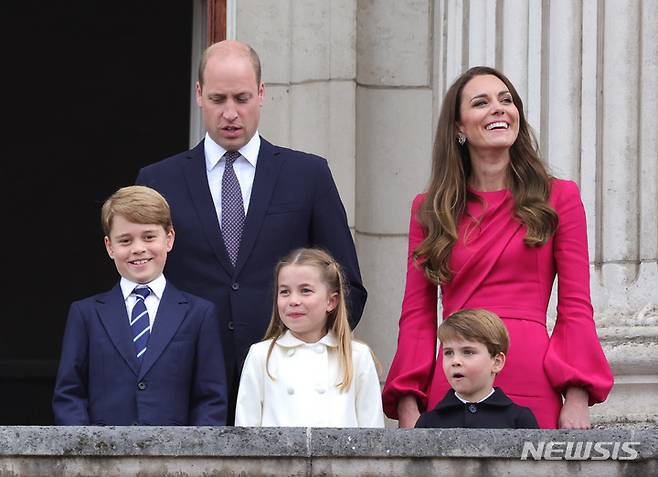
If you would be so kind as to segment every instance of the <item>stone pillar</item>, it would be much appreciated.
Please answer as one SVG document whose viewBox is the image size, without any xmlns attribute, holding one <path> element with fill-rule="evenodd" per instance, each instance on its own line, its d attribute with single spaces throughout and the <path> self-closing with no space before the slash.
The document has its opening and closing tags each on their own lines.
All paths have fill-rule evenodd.
<svg viewBox="0 0 658 477">
<path fill-rule="evenodd" d="M 317 154 L 327 158 L 346 209 L 350 226 L 354 228 L 355 202 L 355 147 L 356 3 L 352 0 L 279 0 L 275 2 L 268 0 L 240 0 L 237 4 L 237 39 L 248 43 L 258 52 L 261 59 L 266 95 L 259 131 L 265 138 L 276 144 Z"/>
<path fill-rule="evenodd" d="M 616 383 L 614 393 L 600 411 L 606 419 L 627 420 L 658 419 L 658 231 L 657 227 L 658 203 L 656 192 L 658 181 L 658 79 L 658 26 L 654 20 L 658 10 L 658 3 L 650 1 L 616 2 L 607 0 L 598 16 L 601 82 L 602 87 L 597 126 L 599 132 L 597 149 L 595 202 L 589 216 L 596 228 L 593 259 L 592 292 L 599 328 L 615 373 Z"/>
<path fill-rule="evenodd" d="M 364 317 L 356 333 L 371 346 L 381 361 L 384 369 L 384 380 L 396 347 L 399 316 L 405 277 L 407 240 L 411 204 L 414 196 L 425 188 L 429 176 L 433 119 L 432 68 L 433 62 L 431 38 L 432 28 L 431 18 L 432 2 L 425 0 L 403 0 L 394 2 L 358 1 L 357 20 L 357 100 L 356 237 L 362 272 L 370 295 Z"/>
</svg>

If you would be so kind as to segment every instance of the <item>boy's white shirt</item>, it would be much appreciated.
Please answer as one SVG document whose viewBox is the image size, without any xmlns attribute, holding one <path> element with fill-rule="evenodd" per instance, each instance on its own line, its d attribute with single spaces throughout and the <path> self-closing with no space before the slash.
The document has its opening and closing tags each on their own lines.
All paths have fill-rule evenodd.
<svg viewBox="0 0 658 477">
<path fill-rule="evenodd" d="M 146 297 L 145 302 L 149 317 L 150 332 L 152 330 L 159 306 L 161 300 L 166 286 L 166 279 L 162 273 L 157 278 L 150 282 L 145 284 L 139 284 L 124 277 L 120 278 L 120 285 L 126 306 L 128 320 L 130 321 L 132 310 L 135 305 L 137 298 L 132 293 L 135 288 L 139 285 L 143 286 L 147 286 L 151 289 L 151 293 Z"/>
<path fill-rule="evenodd" d="M 487 395 L 476 402 L 476 403 L 480 403 L 484 401 L 494 394 L 495 389 L 492 387 Z M 454 393 L 457 398 L 465 404 L 470 404 L 471 402 L 466 400 L 463 398 L 455 391 Z"/>
<path fill-rule="evenodd" d="M 353 381 L 347 390 L 340 392 L 336 385 L 343 377 L 339 364 L 337 342 L 333 334 L 329 333 L 315 343 L 307 343 L 294 337 L 288 330 L 277 341 L 273 348 L 269 363 L 269 370 L 274 380 L 268 376 L 265 366 L 271 339 L 252 345 L 244 364 L 238 393 L 235 422 L 235 426 L 352 427 L 384 427 L 380 385 L 372 355 L 367 345 L 352 341 Z"/>
</svg>

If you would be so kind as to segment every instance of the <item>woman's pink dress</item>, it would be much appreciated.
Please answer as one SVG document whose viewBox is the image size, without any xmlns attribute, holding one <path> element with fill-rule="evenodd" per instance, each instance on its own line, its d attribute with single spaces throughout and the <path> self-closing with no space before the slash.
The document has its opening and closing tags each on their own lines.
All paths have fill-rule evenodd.
<svg viewBox="0 0 658 477">
<path fill-rule="evenodd" d="M 484 200 L 484 206 L 476 200 L 468 200 L 466 213 L 459 225 L 459 239 L 451 252 L 450 265 L 454 277 L 442 288 L 443 318 L 462 308 L 483 308 L 498 314 L 506 324 L 510 335 L 510 347 L 504 369 L 494 382 L 517 404 L 531 408 L 541 428 L 556 428 L 562 403 L 562 394 L 571 386 L 583 387 L 589 394 L 590 405 L 605 400 L 613 384 L 613 377 L 597 336 L 590 299 L 588 254 L 585 211 L 575 182 L 553 179 L 550 203 L 558 214 L 559 224 L 554 236 L 542 247 L 529 247 L 524 244 L 525 227 L 513 213 L 514 201 L 510 190 L 483 192 L 471 191 Z M 397 403 L 403 395 L 416 395 L 423 408 L 432 409 L 450 388 L 440 363 L 436 364 L 437 324 L 437 289 L 411 261 L 411 253 L 427 235 L 415 217 L 425 195 L 415 197 L 412 208 L 409 238 L 409 256 L 406 287 L 399 327 L 398 347 L 383 391 L 384 409 L 389 417 L 397 419 Z M 556 273 L 558 277 L 557 321 L 550 338 L 546 328 L 546 312 Z M 478 224 L 472 218 L 481 218 Z"/>
</svg>

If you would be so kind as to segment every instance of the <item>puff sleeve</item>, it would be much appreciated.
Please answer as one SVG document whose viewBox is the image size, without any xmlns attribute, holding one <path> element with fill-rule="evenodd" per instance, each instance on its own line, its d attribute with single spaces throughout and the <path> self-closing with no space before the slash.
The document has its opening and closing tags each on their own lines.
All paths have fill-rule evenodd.
<svg viewBox="0 0 658 477">
<path fill-rule="evenodd" d="M 571 181 L 557 181 L 553 182 L 552 201 L 559 218 L 559 224 L 553 241 L 553 254 L 558 280 L 557 319 L 544 360 L 544 369 L 553 388 L 564 394 L 569 387 L 582 387 L 589 393 L 589 405 L 604 401 L 613 386 L 613 376 L 597 335 L 590 297 L 590 280 L 586 222 L 585 212 L 577 185 Z"/>
<path fill-rule="evenodd" d="M 403 396 L 411 394 L 416 396 L 420 403 L 421 411 L 427 407 L 428 388 L 434 372 L 437 340 L 437 319 L 438 287 L 426 279 L 422 269 L 416 267 L 412 259 L 413 252 L 425 237 L 426 233 L 416 217 L 419 209 L 426 195 L 421 193 L 414 199 L 411 211 L 408 250 L 406 284 L 399 324 L 398 346 L 383 391 L 384 414 L 393 419 L 398 419 L 397 404 Z"/>
</svg>

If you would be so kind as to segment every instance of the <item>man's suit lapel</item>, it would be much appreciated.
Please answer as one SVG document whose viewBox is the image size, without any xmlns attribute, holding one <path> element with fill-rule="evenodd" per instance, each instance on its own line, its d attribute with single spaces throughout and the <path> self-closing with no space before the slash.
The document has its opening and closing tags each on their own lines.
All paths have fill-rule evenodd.
<svg viewBox="0 0 658 477">
<path fill-rule="evenodd" d="M 233 267 L 230 261 L 222 238 L 221 231 L 216 212 L 209 189 L 205 163 L 203 140 L 200 144 L 188 152 L 188 160 L 183 166 L 183 170 L 186 182 L 195 208 L 202 226 L 205 235 L 216 257 L 229 274 L 233 275 Z"/>
<path fill-rule="evenodd" d="M 97 310 L 101 321 L 110 339 L 119 353 L 127 363 L 136 376 L 139 374 L 139 363 L 137 359 L 125 303 L 119 284 L 117 284 L 111 291 L 97 298 Z"/>
<path fill-rule="evenodd" d="M 160 356 L 176 333 L 187 314 L 189 302 L 179 290 L 167 283 L 159 305 L 156 317 L 147 346 L 139 374 L 139 379 L 145 376 L 149 370 Z M 178 359 L 174 356 L 169 359 Z"/>
<path fill-rule="evenodd" d="M 277 180 L 280 168 L 284 160 L 278 149 L 261 137 L 261 143 L 248 211 L 246 216 L 236 267 L 236 276 L 240 271 L 247 260 L 252 250 L 267 211 Z"/>
</svg>

